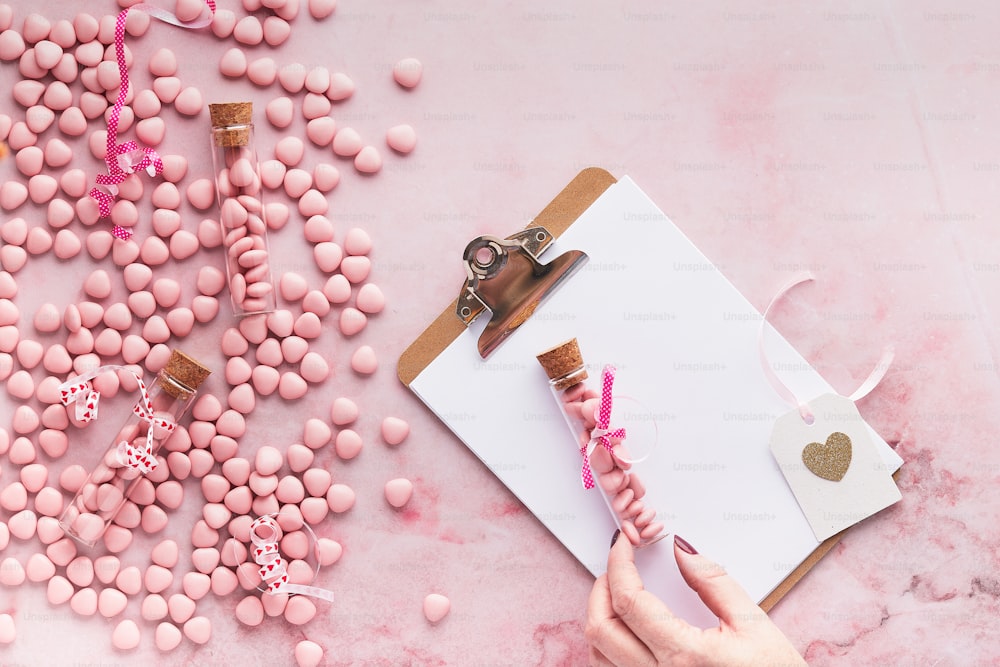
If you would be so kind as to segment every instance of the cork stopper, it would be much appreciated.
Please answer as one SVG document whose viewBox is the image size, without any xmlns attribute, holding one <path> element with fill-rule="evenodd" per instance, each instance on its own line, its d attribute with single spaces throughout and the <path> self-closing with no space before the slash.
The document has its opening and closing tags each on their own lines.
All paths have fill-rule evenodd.
<svg viewBox="0 0 1000 667">
<path fill-rule="evenodd" d="M 250 132 L 249 127 L 252 122 L 252 102 L 238 102 L 235 103 L 209 104 L 210 117 L 213 128 L 214 143 L 219 147 L 237 147 L 249 145 Z"/>
<path fill-rule="evenodd" d="M 577 339 L 573 338 L 550 349 L 536 356 L 536 357 L 557 390 L 565 390 L 587 379 L 588 375 L 584 367 L 584 363 L 578 344 Z"/>
<path fill-rule="evenodd" d="M 211 374 L 210 370 L 191 357 L 178 350 L 173 350 L 164 370 L 166 375 L 159 383 L 164 390 L 177 398 L 187 398 L 190 394 L 195 392 L 204 381 Z"/>
</svg>

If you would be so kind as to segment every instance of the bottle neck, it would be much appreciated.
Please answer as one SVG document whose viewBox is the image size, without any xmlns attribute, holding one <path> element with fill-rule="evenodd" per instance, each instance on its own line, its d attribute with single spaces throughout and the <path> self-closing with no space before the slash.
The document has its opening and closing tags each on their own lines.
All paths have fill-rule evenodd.
<svg viewBox="0 0 1000 667">
<path fill-rule="evenodd" d="M 580 366 L 565 374 L 551 379 L 549 382 L 551 388 L 555 391 L 564 391 L 586 380 L 588 376 L 585 366 Z"/>
<path fill-rule="evenodd" d="M 161 370 L 158 375 L 156 382 L 161 389 L 172 397 L 180 401 L 187 401 L 198 391 L 189 387 L 171 375 L 165 370 Z"/>
<path fill-rule="evenodd" d="M 214 141 L 215 146 L 219 148 L 245 148 L 251 145 L 253 140 L 253 124 L 238 124 L 213 127 L 211 131 Z"/>
</svg>

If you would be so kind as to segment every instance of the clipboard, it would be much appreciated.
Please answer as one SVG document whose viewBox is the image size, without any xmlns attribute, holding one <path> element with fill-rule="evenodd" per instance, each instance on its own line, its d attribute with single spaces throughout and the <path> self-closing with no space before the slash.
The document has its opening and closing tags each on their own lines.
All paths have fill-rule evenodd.
<svg viewBox="0 0 1000 667">
<path fill-rule="evenodd" d="M 529 224 L 544 227 L 557 239 L 570 228 L 573 223 L 610 188 L 619 181 L 604 169 L 592 167 L 583 169 Z M 400 381 L 409 388 L 416 378 L 468 328 L 456 315 L 461 299 L 457 297 L 403 353 L 398 362 L 397 371 Z M 840 532 L 820 543 L 814 550 L 758 603 L 764 611 L 770 611 L 798 581 L 835 546 L 844 532 Z"/>
</svg>

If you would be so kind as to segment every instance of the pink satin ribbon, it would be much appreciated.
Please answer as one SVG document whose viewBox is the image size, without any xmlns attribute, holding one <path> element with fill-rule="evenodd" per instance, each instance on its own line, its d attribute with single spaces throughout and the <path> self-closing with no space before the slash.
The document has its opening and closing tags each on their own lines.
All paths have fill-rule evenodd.
<svg viewBox="0 0 1000 667">
<path fill-rule="evenodd" d="M 783 382 L 774 370 L 766 353 L 763 337 L 771 310 L 791 289 L 800 284 L 814 280 L 814 276 L 807 272 L 796 276 L 778 290 L 764 311 L 758 335 L 758 352 L 763 373 L 778 395 L 791 405 L 796 407 L 804 421 L 809 424 L 813 423 L 814 417 L 807 401 L 796 395 L 794 391 Z M 854 402 L 860 400 L 870 393 L 885 376 L 894 358 L 894 346 L 888 345 L 883 348 L 879 362 L 857 389 L 847 398 Z"/>
<path fill-rule="evenodd" d="M 255 562 L 259 567 L 258 572 L 267 587 L 266 592 L 270 594 L 301 594 L 334 602 L 334 593 L 325 589 L 312 586 L 290 583 L 285 560 L 281 556 L 278 545 L 282 535 L 281 529 L 273 515 L 263 515 L 255 519 L 250 526 L 250 535 L 253 546 L 252 554 Z M 264 528 L 263 535 L 257 533 L 260 528 Z"/>
<path fill-rule="evenodd" d="M 193 29 L 209 26 L 216 9 L 215 0 L 205 0 L 210 12 L 209 16 L 188 22 L 181 21 L 173 14 L 162 9 L 142 4 L 123 9 L 117 16 L 114 37 L 115 51 L 121 82 L 117 98 L 108 121 L 106 152 L 105 160 L 108 170 L 106 174 L 98 174 L 95 179 L 97 185 L 88 193 L 97 203 L 101 219 L 109 216 L 118 193 L 118 186 L 134 173 L 143 169 L 152 177 L 162 173 L 164 166 L 162 160 L 153 148 L 130 141 L 118 143 L 118 129 L 122 110 L 125 105 L 129 88 L 129 80 L 124 51 L 125 26 L 128 13 L 132 10 L 142 11 L 154 18 L 176 26 Z M 132 235 L 132 230 L 115 224 L 111 232 L 119 240 L 128 240 Z"/>
<path fill-rule="evenodd" d="M 140 399 L 133 408 L 133 413 L 149 424 L 143 448 L 137 448 L 128 441 L 120 441 L 117 446 L 116 457 L 119 464 L 146 474 L 156 469 L 158 463 L 153 453 L 154 429 L 161 429 L 169 434 L 175 430 L 176 423 L 161 417 L 156 417 L 153 411 L 147 387 L 140 376 L 123 366 L 115 365 L 106 365 L 66 381 L 59 386 L 60 400 L 64 406 L 75 404 L 76 416 L 79 421 L 86 423 L 96 419 L 98 412 L 100 393 L 93 388 L 90 381 L 103 373 L 123 370 L 131 374 L 136 380 L 141 394 Z"/>
<path fill-rule="evenodd" d="M 616 370 L 613 365 L 605 365 L 602 374 L 602 390 L 600 403 L 595 416 L 596 426 L 592 429 L 589 443 L 580 449 L 583 458 L 581 477 L 585 489 L 594 488 L 593 474 L 589 462 L 590 457 L 597 446 L 603 446 L 614 458 L 612 438 L 623 440 L 627 436 L 624 428 L 609 430 L 612 405 L 613 386 Z"/>
</svg>

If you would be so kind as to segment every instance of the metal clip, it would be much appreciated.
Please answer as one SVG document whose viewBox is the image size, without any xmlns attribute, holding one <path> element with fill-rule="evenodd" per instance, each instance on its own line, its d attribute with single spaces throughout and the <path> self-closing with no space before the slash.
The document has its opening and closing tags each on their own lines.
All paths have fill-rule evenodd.
<svg viewBox="0 0 1000 667">
<path fill-rule="evenodd" d="M 504 239 L 492 236 L 480 236 L 467 245 L 464 255 L 468 277 L 458 299 L 456 314 L 467 326 L 472 324 L 483 311 L 490 310 L 493 316 L 479 339 L 478 348 L 482 359 L 490 355 L 511 333 L 528 319 L 539 305 L 567 279 L 586 263 L 588 257 L 583 251 L 573 250 L 563 253 L 547 264 L 542 264 L 538 257 L 555 239 L 545 228 L 538 226 L 525 229 Z"/>
</svg>

